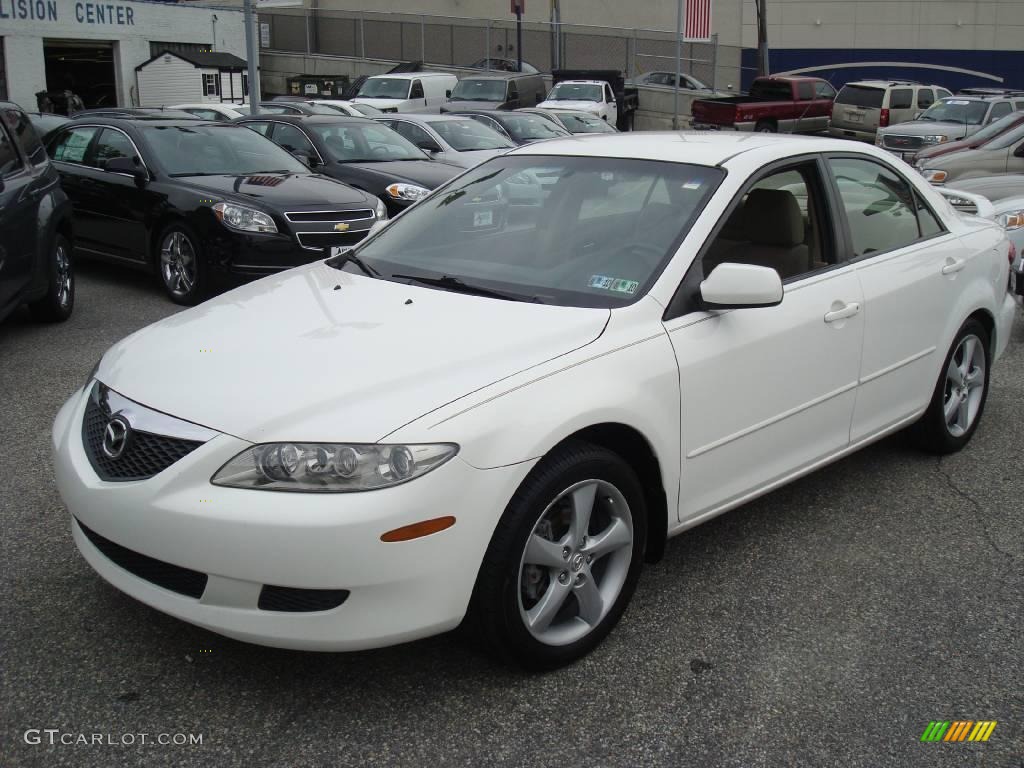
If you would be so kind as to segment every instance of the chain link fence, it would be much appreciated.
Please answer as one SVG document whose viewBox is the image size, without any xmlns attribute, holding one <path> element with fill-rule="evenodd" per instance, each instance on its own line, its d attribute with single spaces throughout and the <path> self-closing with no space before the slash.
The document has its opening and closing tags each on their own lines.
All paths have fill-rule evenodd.
<svg viewBox="0 0 1024 768">
<path fill-rule="evenodd" d="M 263 30 L 262 49 L 268 52 L 336 56 L 394 61 L 420 61 L 435 66 L 469 67 L 484 59 L 518 59 L 516 22 L 510 21 L 374 12 L 353 12 L 299 8 L 258 13 Z M 634 77 L 653 71 L 675 71 L 676 41 L 674 31 L 620 28 L 524 21 L 522 27 L 522 60 L 544 73 L 556 69 L 615 69 Z M 713 87 L 718 87 L 722 65 L 739 70 L 741 48 L 721 45 L 716 41 L 683 43 L 682 70 Z"/>
</svg>

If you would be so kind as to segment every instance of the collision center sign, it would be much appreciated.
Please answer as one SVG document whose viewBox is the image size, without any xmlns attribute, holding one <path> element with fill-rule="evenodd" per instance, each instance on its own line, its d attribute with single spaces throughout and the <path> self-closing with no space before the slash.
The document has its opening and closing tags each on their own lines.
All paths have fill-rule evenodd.
<svg viewBox="0 0 1024 768">
<path fill-rule="evenodd" d="M 89 2 L 80 0 L 70 5 L 59 6 L 57 0 L 0 0 L 0 19 L 28 21 L 71 22 L 63 12 L 72 11 L 74 23 L 96 25 L 135 26 L 134 7 L 119 3 Z"/>
</svg>

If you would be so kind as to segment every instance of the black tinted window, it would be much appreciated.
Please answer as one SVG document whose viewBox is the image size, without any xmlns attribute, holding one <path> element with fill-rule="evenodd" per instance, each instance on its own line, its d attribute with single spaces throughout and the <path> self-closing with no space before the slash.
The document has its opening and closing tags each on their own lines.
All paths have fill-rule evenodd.
<svg viewBox="0 0 1024 768">
<path fill-rule="evenodd" d="M 754 99 L 777 100 L 792 100 L 792 90 L 789 82 L 767 80 L 763 81 L 754 81 L 750 91 L 750 96 Z"/>
<path fill-rule="evenodd" d="M 4 119 L 11 133 L 20 146 L 23 152 L 32 164 L 37 165 L 46 162 L 46 153 L 38 136 L 27 116 L 19 110 L 9 109 L 4 111 Z"/>
<path fill-rule="evenodd" d="M 802 82 L 798 84 L 798 100 L 813 100 L 815 96 L 814 84 L 809 82 Z"/>
<path fill-rule="evenodd" d="M 928 109 L 935 100 L 935 95 L 933 89 L 922 89 L 918 91 L 917 106 L 922 109 Z"/>
<path fill-rule="evenodd" d="M 5 130 L 0 126 L 0 176 L 6 175 L 17 169 L 21 164 L 15 149 Z"/>
<path fill-rule="evenodd" d="M 275 142 L 290 152 L 300 151 L 315 155 L 315 150 L 311 142 L 302 131 L 294 126 L 282 123 L 279 123 L 274 126 L 272 137 Z"/>
<path fill-rule="evenodd" d="M 107 128 L 102 133 L 95 147 L 93 163 L 96 167 L 103 168 L 108 160 L 121 157 L 134 158 L 137 154 L 132 143 L 125 134 L 118 130 Z"/>
<path fill-rule="evenodd" d="M 414 81 L 411 88 L 410 97 L 412 99 L 424 98 L 424 90 L 421 82 L 417 80 L 418 81 Z"/>
<path fill-rule="evenodd" d="M 879 88 L 867 87 L 852 85 L 846 85 L 840 91 L 836 99 L 836 103 L 865 108 L 880 108 L 882 104 L 885 91 Z"/>
<path fill-rule="evenodd" d="M 911 107 L 913 103 L 913 90 L 908 88 L 906 89 L 893 89 L 890 93 L 890 102 L 889 107 L 892 109 L 906 109 Z"/>
</svg>

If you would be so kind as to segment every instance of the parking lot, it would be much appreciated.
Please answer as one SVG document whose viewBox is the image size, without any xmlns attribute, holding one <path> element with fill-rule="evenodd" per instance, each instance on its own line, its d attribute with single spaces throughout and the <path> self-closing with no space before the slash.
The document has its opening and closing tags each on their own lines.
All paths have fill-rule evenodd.
<svg viewBox="0 0 1024 768">
<path fill-rule="evenodd" d="M 0 635 L 4 656 L 0 695 L 4 703 L 0 763 L 5 766 L 470 766 L 698 765 L 717 766 L 1023 765 L 1024 671 L 1024 516 L 1020 426 L 1024 410 L 1024 324 L 1018 321 L 1007 356 L 993 370 L 991 392 L 981 427 L 967 450 L 941 460 L 912 451 L 898 435 L 672 540 L 663 562 L 647 568 L 626 617 L 605 643 L 580 663 L 535 677 L 499 666 L 458 633 L 373 652 L 329 655 L 281 651 L 234 642 L 153 611 L 108 586 L 77 554 L 51 474 L 49 429 L 58 406 L 80 385 L 101 353 L 116 340 L 177 310 L 153 278 L 118 268 L 81 262 L 75 315 L 64 325 L 35 325 L 22 309 L 0 326 L 0 389 L 5 399 L 0 458 L 4 599 Z M 931 720 L 996 720 L 998 725 L 987 743 L 920 743 L 920 735 Z M 201 734 L 202 744 L 179 746 L 150 743 L 160 734 Z M 57 743 L 50 746 L 44 729 L 58 729 Z M 104 744 L 75 743 L 99 733 Z"/>
</svg>

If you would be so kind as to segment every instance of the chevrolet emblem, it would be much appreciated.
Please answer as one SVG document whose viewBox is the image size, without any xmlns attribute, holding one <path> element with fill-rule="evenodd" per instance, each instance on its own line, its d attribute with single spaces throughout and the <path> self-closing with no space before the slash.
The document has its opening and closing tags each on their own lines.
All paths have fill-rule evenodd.
<svg viewBox="0 0 1024 768">
<path fill-rule="evenodd" d="M 334 231 L 339 232 L 346 232 L 349 228 L 349 224 L 344 222 L 341 222 L 334 225 Z"/>
</svg>

